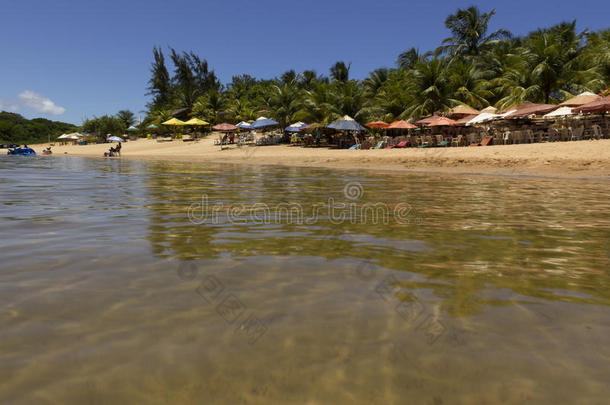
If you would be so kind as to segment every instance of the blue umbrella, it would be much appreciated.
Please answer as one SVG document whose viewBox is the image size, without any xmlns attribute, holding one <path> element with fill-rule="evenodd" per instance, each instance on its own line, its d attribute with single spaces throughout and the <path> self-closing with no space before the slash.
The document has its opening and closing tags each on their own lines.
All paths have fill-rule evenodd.
<svg viewBox="0 0 610 405">
<path fill-rule="evenodd" d="M 125 142 L 121 137 L 115 136 L 111 136 L 107 138 L 108 141 Z"/>
<path fill-rule="evenodd" d="M 278 125 L 279 123 L 273 120 L 269 119 L 265 117 L 260 117 L 255 121 L 251 124 L 251 128 L 254 129 L 262 128 L 264 127 Z"/>
<path fill-rule="evenodd" d="M 285 128 L 285 131 L 288 132 L 298 132 L 303 128 L 307 126 L 308 125 L 304 123 L 299 121 L 299 122 L 291 124 L 291 125 Z"/>
<path fill-rule="evenodd" d="M 237 127 L 244 129 L 251 129 L 252 127 L 253 126 L 249 123 L 244 121 L 239 122 L 241 123 L 236 124 Z"/>
<path fill-rule="evenodd" d="M 333 122 L 326 127 L 338 130 L 359 131 L 364 131 L 367 129 L 358 123 L 352 118 L 346 115 L 341 119 Z"/>
</svg>

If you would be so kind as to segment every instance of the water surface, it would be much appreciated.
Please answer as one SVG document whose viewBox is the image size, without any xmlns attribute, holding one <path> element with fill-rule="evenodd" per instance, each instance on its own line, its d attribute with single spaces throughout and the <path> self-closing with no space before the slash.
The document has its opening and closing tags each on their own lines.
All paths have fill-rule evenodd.
<svg viewBox="0 0 610 405">
<path fill-rule="evenodd" d="M 328 404 L 553 404 L 560 403 L 603 404 L 610 395 L 610 202 L 607 183 L 527 178 L 365 172 L 316 169 L 52 157 L 28 158 L 0 157 L 0 402 L 15 404 L 93 403 Z M 389 214 L 374 218 L 372 206 Z"/>
</svg>

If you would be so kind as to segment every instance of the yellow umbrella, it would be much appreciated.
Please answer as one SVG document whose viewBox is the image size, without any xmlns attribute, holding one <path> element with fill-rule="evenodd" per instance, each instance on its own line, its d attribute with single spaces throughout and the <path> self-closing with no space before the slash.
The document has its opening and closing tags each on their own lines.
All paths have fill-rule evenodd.
<svg viewBox="0 0 610 405">
<path fill-rule="evenodd" d="M 171 119 L 162 123 L 162 125 L 171 125 L 175 126 L 184 125 L 186 124 L 182 121 L 178 119 L 174 118 Z"/>
<path fill-rule="evenodd" d="M 174 137 L 176 134 L 176 126 L 182 126 L 186 124 L 184 122 L 180 120 L 175 118 L 171 118 L 171 119 L 162 123 L 162 125 L 169 125 L 174 126 Z"/>
<path fill-rule="evenodd" d="M 194 117 L 183 123 L 186 125 L 209 125 L 209 123 Z"/>
</svg>

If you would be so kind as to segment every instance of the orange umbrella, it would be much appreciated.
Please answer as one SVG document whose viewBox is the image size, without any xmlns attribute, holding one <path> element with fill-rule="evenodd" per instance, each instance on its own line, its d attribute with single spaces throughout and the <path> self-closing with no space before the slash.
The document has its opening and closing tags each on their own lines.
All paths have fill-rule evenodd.
<svg viewBox="0 0 610 405">
<path fill-rule="evenodd" d="M 427 124 L 429 127 L 440 126 L 454 126 L 458 124 L 457 122 L 451 119 L 444 117 L 439 117 L 439 118 Z"/>
<path fill-rule="evenodd" d="M 374 121 L 376 122 L 371 122 L 364 125 L 370 128 L 387 128 L 388 126 L 389 125 L 385 122 L 381 121 Z"/>
<path fill-rule="evenodd" d="M 424 125 L 434 121 L 441 117 L 436 115 L 432 115 L 424 118 L 420 120 L 415 122 L 415 124 L 420 125 Z"/>
<path fill-rule="evenodd" d="M 412 124 L 407 121 L 402 120 L 398 120 L 391 123 L 388 127 L 388 129 L 414 129 L 418 128 L 417 126 Z"/>
</svg>

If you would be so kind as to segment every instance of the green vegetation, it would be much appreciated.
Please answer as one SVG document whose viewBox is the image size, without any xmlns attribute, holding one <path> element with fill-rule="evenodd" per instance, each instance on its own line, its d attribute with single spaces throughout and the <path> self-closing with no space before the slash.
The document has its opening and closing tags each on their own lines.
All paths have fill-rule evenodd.
<svg viewBox="0 0 610 405">
<path fill-rule="evenodd" d="M 151 96 L 146 123 L 160 123 L 174 115 L 184 118 L 195 116 L 211 122 L 251 120 L 263 115 L 273 118 L 283 125 L 296 121 L 327 123 L 347 113 L 360 121 L 410 119 L 449 109 L 460 104 L 467 104 L 478 109 L 491 105 L 501 109 L 523 102 L 557 103 L 583 91 L 601 92 L 610 86 L 610 30 L 591 33 L 576 31 L 575 22 L 564 22 L 554 26 L 534 31 L 523 37 L 513 37 L 509 31 L 502 29 L 489 33 L 488 26 L 496 11 L 484 13 L 474 6 L 447 17 L 445 24 L 451 35 L 436 49 L 423 54 L 414 47 L 398 55 L 396 67 L 375 69 L 365 80 L 350 79 L 350 65 L 340 61 L 333 65 L 327 77 L 309 69 L 300 73 L 290 70 L 271 80 L 259 80 L 246 74 L 234 76 L 226 86 L 221 85 L 206 61 L 191 52 L 181 54 L 170 48 L 170 55 L 174 68 L 171 75 L 166 66 L 165 57 L 160 48 L 153 48 L 153 60 L 147 94 Z"/>
<path fill-rule="evenodd" d="M 0 143 L 5 144 L 22 144 L 47 142 L 49 139 L 53 140 L 58 136 L 64 133 L 76 132 L 77 127 L 72 124 L 40 118 L 29 120 L 18 114 L 2 111 L 0 114 Z"/>
</svg>

